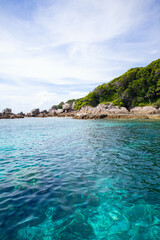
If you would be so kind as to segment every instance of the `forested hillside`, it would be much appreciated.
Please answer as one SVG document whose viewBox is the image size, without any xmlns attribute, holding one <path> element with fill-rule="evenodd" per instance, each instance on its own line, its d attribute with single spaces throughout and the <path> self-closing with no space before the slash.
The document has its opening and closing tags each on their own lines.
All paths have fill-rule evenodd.
<svg viewBox="0 0 160 240">
<path fill-rule="evenodd" d="M 107 103 L 112 102 L 114 105 L 123 106 L 129 109 L 130 108 L 136 106 L 154 105 L 156 107 L 160 107 L 160 59 L 157 60 L 152 62 L 152 63 L 145 67 L 132 68 L 122 75 L 118 77 L 106 84 L 101 85 L 96 88 L 86 96 L 80 99 L 75 100 L 75 105 L 74 110 L 79 109 L 85 105 L 96 106 L 101 103 Z M 72 100 L 67 101 L 71 102 Z"/>
</svg>

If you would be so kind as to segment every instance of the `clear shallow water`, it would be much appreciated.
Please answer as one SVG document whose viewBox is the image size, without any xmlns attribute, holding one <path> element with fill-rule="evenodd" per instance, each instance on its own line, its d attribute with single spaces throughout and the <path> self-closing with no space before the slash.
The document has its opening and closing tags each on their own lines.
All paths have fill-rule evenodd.
<svg viewBox="0 0 160 240">
<path fill-rule="evenodd" d="M 98 240 L 160 240 L 160 122 L 153 121 L 138 121 L 76 120 L 64 118 L 52 118 L 40 119 L 32 118 L 30 119 L 0 120 L 0 127 L 0 239 L 7 240 L 83 240 L 87 239 Z"/>
</svg>

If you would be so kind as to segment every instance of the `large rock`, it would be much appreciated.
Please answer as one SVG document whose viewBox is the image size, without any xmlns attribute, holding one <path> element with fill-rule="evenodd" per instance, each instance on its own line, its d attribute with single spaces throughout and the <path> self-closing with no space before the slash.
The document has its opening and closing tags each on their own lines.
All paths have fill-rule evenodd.
<svg viewBox="0 0 160 240">
<path fill-rule="evenodd" d="M 18 115 L 24 116 L 26 115 L 22 112 L 18 113 Z"/>
<path fill-rule="evenodd" d="M 81 108 L 80 112 L 79 113 L 85 114 L 100 115 L 117 114 L 127 114 L 130 112 L 124 107 L 120 107 L 120 108 L 117 106 L 113 106 L 113 104 L 111 103 L 107 104 L 100 104 L 96 107 L 85 106 Z"/>
<path fill-rule="evenodd" d="M 130 113 L 135 114 L 159 114 L 160 113 L 160 109 L 157 109 L 152 106 L 147 106 L 143 107 L 135 107 L 130 110 Z"/>
<path fill-rule="evenodd" d="M 68 103 L 66 103 L 62 105 L 62 107 L 63 111 L 67 112 L 72 109 L 71 105 Z"/>
<path fill-rule="evenodd" d="M 48 112 L 50 116 L 51 115 L 56 115 L 57 112 L 58 111 L 53 109 Z"/>
<path fill-rule="evenodd" d="M 75 102 L 73 102 L 71 107 L 72 109 L 73 110 L 74 110 L 75 104 Z"/>
<path fill-rule="evenodd" d="M 41 113 L 36 116 L 38 117 L 45 117 L 45 114 L 43 113 Z"/>
<path fill-rule="evenodd" d="M 15 115 L 17 116 L 15 117 L 20 118 L 24 118 L 25 116 L 26 115 L 22 112 L 21 112 Z"/>
<path fill-rule="evenodd" d="M 54 111 L 58 109 L 57 108 L 54 104 L 48 111 L 49 113 Z"/>
<path fill-rule="evenodd" d="M 12 113 L 12 109 L 8 108 L 7 108 L 3 110 L 2 113 L 4 115 L 11 115 Z"/>
<path fill-rule="evenodd" d="M 63 109 L 59 109 L 55 111 L 57 112 L 55 113 L 60 114 L 64 112 Z"/>
<path fill-rule="evenodd" d="M 43 110 L 42 109 L 41 114 L 45 114 L 43 115 L 48 114 L 48 111 L 47 110 Z"/>
<path fill-rule="evenodd" d="M 107 104 L 100 104 L 96 107 L 85 106 L 81 108 L 81 110 L 77 113 L 75 114 L 75 118 L 86 119 L 99 119 L 104 118 L 108 116 L 125 115 L 125 116 L 130 113 L 129 112 L 125 107 L 112 106 L 114 105 L 111 103 Z"/>
<path fill-rule="evenodd" d="M 39 108 L 34 108 L 36 109 L 32 109 L 31 112 L 32 117 L 34 117 L 38 115 L 39 114 L 40 114 Z"/>
</svg>

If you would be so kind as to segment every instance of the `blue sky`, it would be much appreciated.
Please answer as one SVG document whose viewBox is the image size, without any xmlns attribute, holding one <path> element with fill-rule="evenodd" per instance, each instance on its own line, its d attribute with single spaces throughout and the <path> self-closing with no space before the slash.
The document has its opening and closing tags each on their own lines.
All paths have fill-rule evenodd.
<svg viewBox="0 0 160 240">
<path fill-rule="evenodd" d="M 109 81 L 123 73 L 130 68 L 140 66 L 145 66 L 160 57 L 160 0 L 0 0 L 0 111 L 6 107 L 11 107 L 14 112 L 24 111 L 28 112 L 33 108 L 47 109 L 61 101 L 84 96 L 98 85 Z"/>
</svg>

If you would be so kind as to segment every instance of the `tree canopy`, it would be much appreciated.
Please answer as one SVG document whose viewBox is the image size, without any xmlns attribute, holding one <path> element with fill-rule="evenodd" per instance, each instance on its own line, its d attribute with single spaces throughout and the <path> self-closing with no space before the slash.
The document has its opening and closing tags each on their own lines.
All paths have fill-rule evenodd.
<svg viewBox="0 0 160 240">
<path fill-rule="evenodd" d="M 160 107 L 160 59 L 157 60 L 145 67 L 137 68 L 132 68 L 122 75 L 114 79 L 108 83 L 100 85 L 91 92 L 86 96 L 80 99 L 75 100 L 75 110 L 79 109 L 83 106 L 88 105 L 94 107 L 101 103 L 107 103 L 112 102 L 114 105 L 123 106 L 129 109 L 136 106 L 154 105 L 156 107 Z"/>
</svg>

